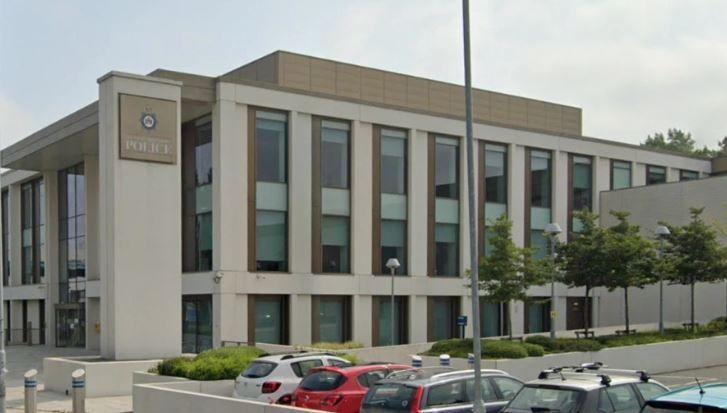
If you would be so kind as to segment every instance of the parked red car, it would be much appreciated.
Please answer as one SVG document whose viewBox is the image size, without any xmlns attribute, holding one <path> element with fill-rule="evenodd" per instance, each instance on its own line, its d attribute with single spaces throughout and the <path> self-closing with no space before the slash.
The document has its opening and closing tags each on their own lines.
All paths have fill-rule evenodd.
<svg viewBox="0 0 727 413">
<path fill-rule="evenodd" d="M 299 385 L 292 395 L 292 405 L 299 407 L 341 413 L 358 413 L 363 399 L 369 387 L 392 372 L 411 368 L 410 366 L 395 364 L 373 364 L 369 365 L 346 367 L 335 367 L 329 366 L 312 369 Z"/>
</svg>

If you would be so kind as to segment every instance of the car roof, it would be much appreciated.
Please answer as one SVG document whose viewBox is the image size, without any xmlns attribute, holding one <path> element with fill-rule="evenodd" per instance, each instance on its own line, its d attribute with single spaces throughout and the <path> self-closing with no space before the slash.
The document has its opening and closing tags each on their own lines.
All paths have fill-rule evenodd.
<svg viewBox="0 0 727 413">
<path fill-rule="evenodd" d="M 602 383 L 602 378 L 595 374 L 586 374 L 580 373 L 578 374 L 564 374 L 562 377 L 557 374 L 553 374 L 543 379 L 537 379 L 526 383 L 526 386 L 539 386 L 543 385 L 584 390 L 589 391 L 607 386 Z M 632 383 L 637 383 L 642 381 L 637 377 L 627 376 L 607 375 L 611 379 L 610 386 Z"/>
<path fill-rule="evenodd" d="M 416 368 L 395 372 L 385 379 L 378 383 L 403 383 L 415 385 L 428 385 L 442 382 L 466 376 L 474 376 L 474 370 L 456 370 L 450 367 L 428 367 L 423 368 Z M 486 369 L 481 369 L 482 377 L 493 376 L 511 376 L 502 370 Z"/>
<path fill-rule="evenodd" d="M 296 361 L 306 360 L 313 359 L 318 359 L 322 357 L 328 357 L 332 358 L 341 359 L 341 358 L 331 354 L 327 353 L 287 353 L 283 354 L 276 354 L 264 356 L 258 358 L 253 361 L 262 361 L 275 362 L 277 363 L 287 361 L 291 362 Z"/>
<path fill-rule="evenodd" d="M 347 366 L 343 367 L 335 366 L 325 366 L 317 367 L 311 371 L 333 371 L 348 375 L 353 375 L 371 371 L 389 368 L 400 370 L 410 369 L 410 367 L 406 365 L 390 363 L 379 363 L 375 364 L 370 364 Z"/>
<path fill-rule="evenodd" d="M 682 403 L 723 408 L 727 408 L 727 383 L 712 383 L 700 386 L 704 391 L 702 394 L 698 385 L 683 388 L 676 390 L 654 397 L 651 401 L 655 402 Z"/>
</svg>

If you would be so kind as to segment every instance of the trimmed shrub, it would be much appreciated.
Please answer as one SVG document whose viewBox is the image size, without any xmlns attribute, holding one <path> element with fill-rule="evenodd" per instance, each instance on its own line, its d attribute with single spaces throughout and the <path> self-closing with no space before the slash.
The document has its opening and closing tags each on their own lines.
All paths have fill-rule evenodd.
<svg viewBox="0 0 727 413">
<path fill-rule="evenodd" d="M 531 357 L 539 357 L 545 355 L 545 351 L 544 348 L 540 345 L 526 342 L 521 344 L 526 351 L 528 356 Z"/>
<path fill-rule="evenodd" d="M 362 348 L 364 347 L 362 343 L 351 341 L 342 343 L 326 342 L 313 343 L 310 347 L 318 349 L 329 350 L 342 350 Z"/>
<path fill-rule="evenodd" d="M 265 354 L 262 350 L 252 347 L 229 347 L 210 350 L 204 352 L 193 358 L 181 357 L 165 360 L 157 365 L 156 370 L 157 374 L 179 377 L 183 377 L 195 380 L 215 380 L 234 379 L 243 371 L 248 367 L 251 361 Z"/>
<path fill-rule="evenodd" d="M 587 339 L 555 338 L 555 347 L 557 352 L 575 352 L 598 351 L 604 348 L 604 345 L 599 342 L 595 340 Z"/>
<path fill-rule="evenodd" d="M 528 352 L 523 344 L 519 342 L 495 340 L 484 340 L 482 344 L 482 357 L 489 359 L 499 359 L 504 358 L 515 359 L 528 357 Z M 540 349 L 542 352 L 542 347 Z"/>
<path fill-rule="evenodd" d="M 547 351 L 551 352 L 556 350 L 556 345 L 554 341 L 550 337 L 542 335 L 537 335 L 533 336 L 529 336 L 525 338 L 525 342 L 528 343 L 535 344 L 540 346 Z"/>
<path fill-rule="evenodd" d="M 161 375 L 181 377 L 186 377 L 187 373 L 189 370 L 193 359 L 186 357 L 179 357 L 166 360 L 159 363 L 156 368 L 156 372 Z"/>
<path fill-rule="evenodd" d="M 344 359 L 348 361 L 354 365 L 360 364 L 361 362 L 359 358 L 354 354 L 336 354 L 336 356 Z"/>
<path fill-rule="evenodd" d="M 449 339 L 439 341 L 433 344 L 429 351 L 426 352 L 426 355 L 434 356 L 438 356 L 441 354 L 448 354 L 453 357 L 467 357 L 469 353 L 471 353 L 473 344 L 472 339 Z"/>
<path fill-rule="evenodd" d="M 718 332 L 727 330 L 727 317 L 719 317 L 712 320 L 707 324 L 706 329 L 710 331 L 713 331 Z"/>
</svg>

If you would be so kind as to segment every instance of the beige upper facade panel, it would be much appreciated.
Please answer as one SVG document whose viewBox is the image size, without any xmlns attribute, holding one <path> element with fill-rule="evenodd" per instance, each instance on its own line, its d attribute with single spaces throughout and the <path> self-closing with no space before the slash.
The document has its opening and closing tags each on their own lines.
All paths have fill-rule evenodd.
<svg viewBox="0 0 727 413">
<path fill-rule="evenodd" d="M 458 85 L 317 58 L 286 52 L 278 51 L 239 68 L 221 77 L 222 81 L 245 83 L 252 81 L 270 83 L 282 88 L 377 105 L 450 117 L 463 118 L 465 113 L 464 102 L 464 88 Z M 525 129 L 529 129 L 564 135 L 582 136 L 581 109 L 573 107 L 483 90 L 475 89 L 473 93 L 473 116 L 477 122 Z"/>
</svg>

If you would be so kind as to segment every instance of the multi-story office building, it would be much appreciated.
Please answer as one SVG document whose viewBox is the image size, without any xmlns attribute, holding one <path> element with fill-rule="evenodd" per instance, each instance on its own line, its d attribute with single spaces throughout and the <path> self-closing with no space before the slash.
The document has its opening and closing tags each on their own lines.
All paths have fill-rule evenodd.
<svg viewBox="0 0 727 413">
<path fill-rule="evenodd" d="M 472 311 L 463 276 L 469 265 L 464 146 L 464 92 L 461 86 L 285 52 L 276 52 L 216 78 L 158 69 L 146 76 L 112 72 L 98 79 L 100 99 L 1 151 L 3 167 L 11 169 L 2 178 L 4 279 L 11 341 L 43 340 L 51 345 L 97 347 L 104 356 L 118 359 L 163 356 L 199 351 L 224 341 L 305 344 L 313 342 L 355 340 L 367 345 L 429 341 L 457 335 L 456 316 Z M 544 226 L 550 221 L 577 232 L 572 212 L 581 209 L 599 210 L 599 191 L 703 177 L 712 172 L 709 160 L 646 149 L 633 145 L 582 136 L 581 109 L 483 90 L 474 90 L 477 217 L 480 254 L 488 251 L 488 222 L 503 213 L 512 218 L 515 242 L 545 251 Z M 511 303 L 515 334 L 549 330 L 549 287 L 535 287 L 528 302 Z M 581 327 L 581 292 L 558 286 L 556 303 L 558 329 Z M 503 304 L 482 300 L 483 332 L 490 336 L 503 334 L 505 326 Z M 395 306 L 391 309 L 387 259 L 394 256 L 402 263 L 397 275 Z M 598 305 L 603 292 L 595 292 L 592 320 L 617 320 L 618 309 Z M 390 336 L 390 311 L 395 311 L 395 338 Z"/>
</svg>

